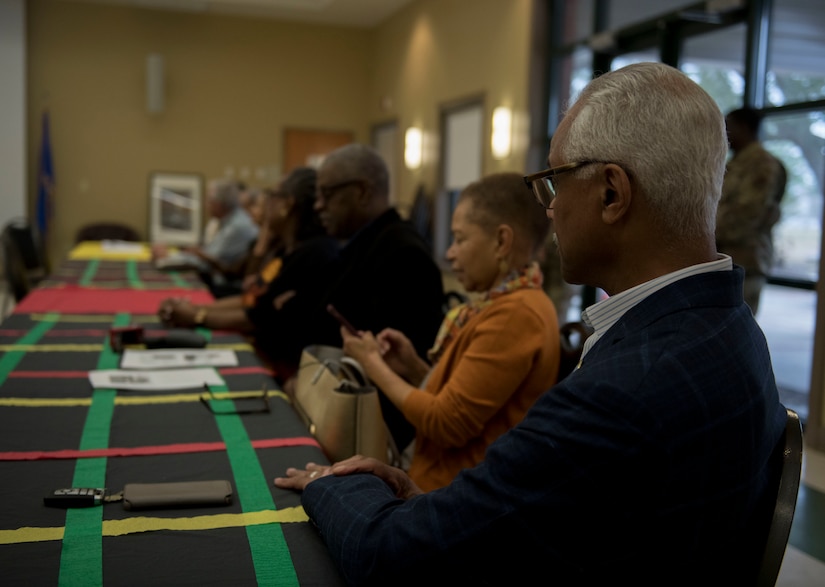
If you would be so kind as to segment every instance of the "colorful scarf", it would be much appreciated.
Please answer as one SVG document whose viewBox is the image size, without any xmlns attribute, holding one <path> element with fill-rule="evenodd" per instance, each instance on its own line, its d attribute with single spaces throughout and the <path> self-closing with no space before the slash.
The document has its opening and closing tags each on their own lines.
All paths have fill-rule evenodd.
<svg viewBox="0 0 825 587">
<path fill-rule="evenodd" d="M 513 269 L 501 283 L 478 299 L 474 301 L 456 306 L 448 311 L 441 325 L 433 346 L 428 352 L 428 357 L 433 364 L 438 360 L 448 345 L 455 337 L 458 332 L 470 319 L 492 303 L 496 298 L 521 289 L 541 289 L 543 281 L 543 275 L 537 262 L 533 262 L 522 269 Z"/>
</svg>

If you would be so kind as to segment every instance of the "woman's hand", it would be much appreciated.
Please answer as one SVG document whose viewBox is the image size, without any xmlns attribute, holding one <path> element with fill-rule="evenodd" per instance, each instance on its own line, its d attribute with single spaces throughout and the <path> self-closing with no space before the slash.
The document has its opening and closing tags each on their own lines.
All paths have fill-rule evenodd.
<svg viewBox="0 0 825 587">
<path fill-rule="evenodd" d="M 395 361 L 400 365 L 407 365 L 417 357 L 416 352 L 410 340 L 401 332 L 395 329 L 389 328 L 385 328 L 375 336 L 383 351 L 382 354 L 387 362 L 392 366 Z"/>
<path fill-rule="evenodd" d="M 383 359 L 393 371 L 408 381 L 416 385 L 420 382 L 429 370 L 430 366 L 419 357 L 411 341 L 400 331 L 391 328 L 386 328 L 379 333 L 376 338 L 381 349 Z"/>
<path fill-rule="evenodd" d="M 381 358 L 382 350 L 375 336 L 371 332 L 365 331 L 359 331 L 358 335 L 354 335 L 345 328 L 341 327 L 341 334 L 343 341 L 343 349 L 345 354 L 357 360 L 365 369 L 371 355 Z"/>
</svg>

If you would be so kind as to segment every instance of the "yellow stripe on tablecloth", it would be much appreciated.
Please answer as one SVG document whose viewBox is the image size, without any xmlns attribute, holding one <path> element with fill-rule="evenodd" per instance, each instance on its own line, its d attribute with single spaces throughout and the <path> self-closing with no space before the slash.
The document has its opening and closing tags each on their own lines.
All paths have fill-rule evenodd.
<svg viewBox="0 0 825 587">
<path fill-rule="evenodd" d="M 114 320 L 115 314 L 110 313 L 108 314 L 61 314 L 57 321 L 59 322 L 76 323 L 85 322 L 94 323 L 98 322 L 111 324 Z M 157 316 L 153 314 L 147 314 L 143 315 L 132 315 L 131 319 L 131 323 L 153 323 L 157 322 Z M 32 313 L 29 318 L 33 321 L 47 321 L 49 314 L 37 313 Z"/>
<path fill-rule="evenodd" d="M 151 261 L 151 249 L 147 244 L 141 243 L 128 243 L 130 248 L 134 247 L 137 250 L 108 250 L 103 247 L 102 242 L 96 241 L 85 241 L 76 245 L 70 252 L 68 256 L 70 260 L 89 260 L 93 259 L 108 260 L 122 260 Z"/>
<path fill-rule="evenodd" d="M 33 398 L 9 397 L 0 399 L 0 406 L 13 407 L 70 407 L 87 406 L 91 404 L 91 398 Z M 144 396 L 116 396 L 114 400 L 115 405 L 125 406 L 130 405 L 142 405 L 198 402 L 203 393 L 188 393 L 186 394 L 179 394 Z M 260 390 L 250 390 L 248 391 L 220 392 L 213 392 L 213 396 L 217 399 L 247 399 L 257 394 L 260 398 Z M 267 397 L 278 397 L 286 401 L 290 401 L 288 397 L 284 392 L 276 390 L 268 390 Z"/>
<path fill-rule="evenodd" d="M 103 520 L 102 536 L 119 536 L 138 533 L 166 530 L 177 531 L 193 531 L 252 526 L 267 524 L 307 522 L 309 518 L 301 506 L 296 506 L 279 510 L 266 510 L 254 512 L 229 514 L 221 514 L 176 518 L 135 517 L 118 520 Z M 63 540 L 64 527 L 22 527 L 14 530 L 0 530 L 0 544 L 9 544 Z"/>
<path fill-rule="evenodd" d="M 75 344 L 34 344 L 30 345 L 22 344 L 16 344 L 0 345 L 0 351 L 7 352 L 11 351 L 30 352 L 89 352 L 100 351 L 104 348 L 102 344 Z"/>
</svg>

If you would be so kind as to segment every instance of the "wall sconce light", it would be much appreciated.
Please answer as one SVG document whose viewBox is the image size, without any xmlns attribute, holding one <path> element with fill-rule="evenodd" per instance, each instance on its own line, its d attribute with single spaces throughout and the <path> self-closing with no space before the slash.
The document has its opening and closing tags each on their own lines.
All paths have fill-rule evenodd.
<svg viewBox="0 0 825 587">
<path fill-rule="evenodd" d="M 412 170 L 417 169 L 421 166 L 423 154 L 423 134 L 421 129 L 416 127 L 411 127 L 406 130 L 405 137 L 405 145 L 404 158 L 407 168 Z"/>
<path fill-rule="evenodd" d="M 512 123 L 512 110 L 504 106 L 495 108 L 493 112 L 492 123 L 491 146 L 494 158 L 499 159 L 504 159 L 510 155 L 511 147 Z"/>
<path fill-rule="evenodd" d="M 146 64 L 146 86 L 147 90 L 146 99 L 146 103 L 147 111 L 151 114 L 161 114 L 164 110 L 165 85 L 164 74 L 164 57 L 160 54 L 148 54 Z"/>
</svg>

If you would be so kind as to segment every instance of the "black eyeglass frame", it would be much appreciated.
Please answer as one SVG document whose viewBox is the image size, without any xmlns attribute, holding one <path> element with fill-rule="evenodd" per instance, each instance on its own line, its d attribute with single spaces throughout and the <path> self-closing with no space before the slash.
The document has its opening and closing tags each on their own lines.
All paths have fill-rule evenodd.
<svg viewBox="0 0 825 587">
<path fill-rule="evenodd" d="M 362 179 L 351 179 L 327 186 L 317 186 L 317 196 L 324 200 L 325 202 L 328 201 L 334 197 L 336 193 L 345 188 L 355 184 L 360 184 L 364 185 L 366 182 Z"/>
<path fill-rule="evenodd" d="M 565 164 L 555 167 L 549 168 L 523 177 L 525 184 L 532 189 L 533 193 L 540 205 L 546 209 L 550 209 L 552 202 L 556 195 L 553 179 L 557 176 L 578 169 L 587 165 L 608 162 L 595 160 L 583 160 Z"/>
<path fill-rule="evenodd" d="M 217 398 L 207 384 L 203 384 L 204 389 L 209 395 L 208 399 L 201 395 L 199 397 L 200 402 L 212 413 L 216 415 L 238 415 L 260 413 L 270 413 L 271 411 L 267 386 L 263 385 L 261 394 L 239 396 L 230 398 Z M 253 408 L 237 410 L 217 411 L 213 408 L 210 402 L 213 400 L 222 400 L 225 399 L 239 400 L 249 399 L 262 400 L 263 406 L 259 408 Z"/>
</svg>

